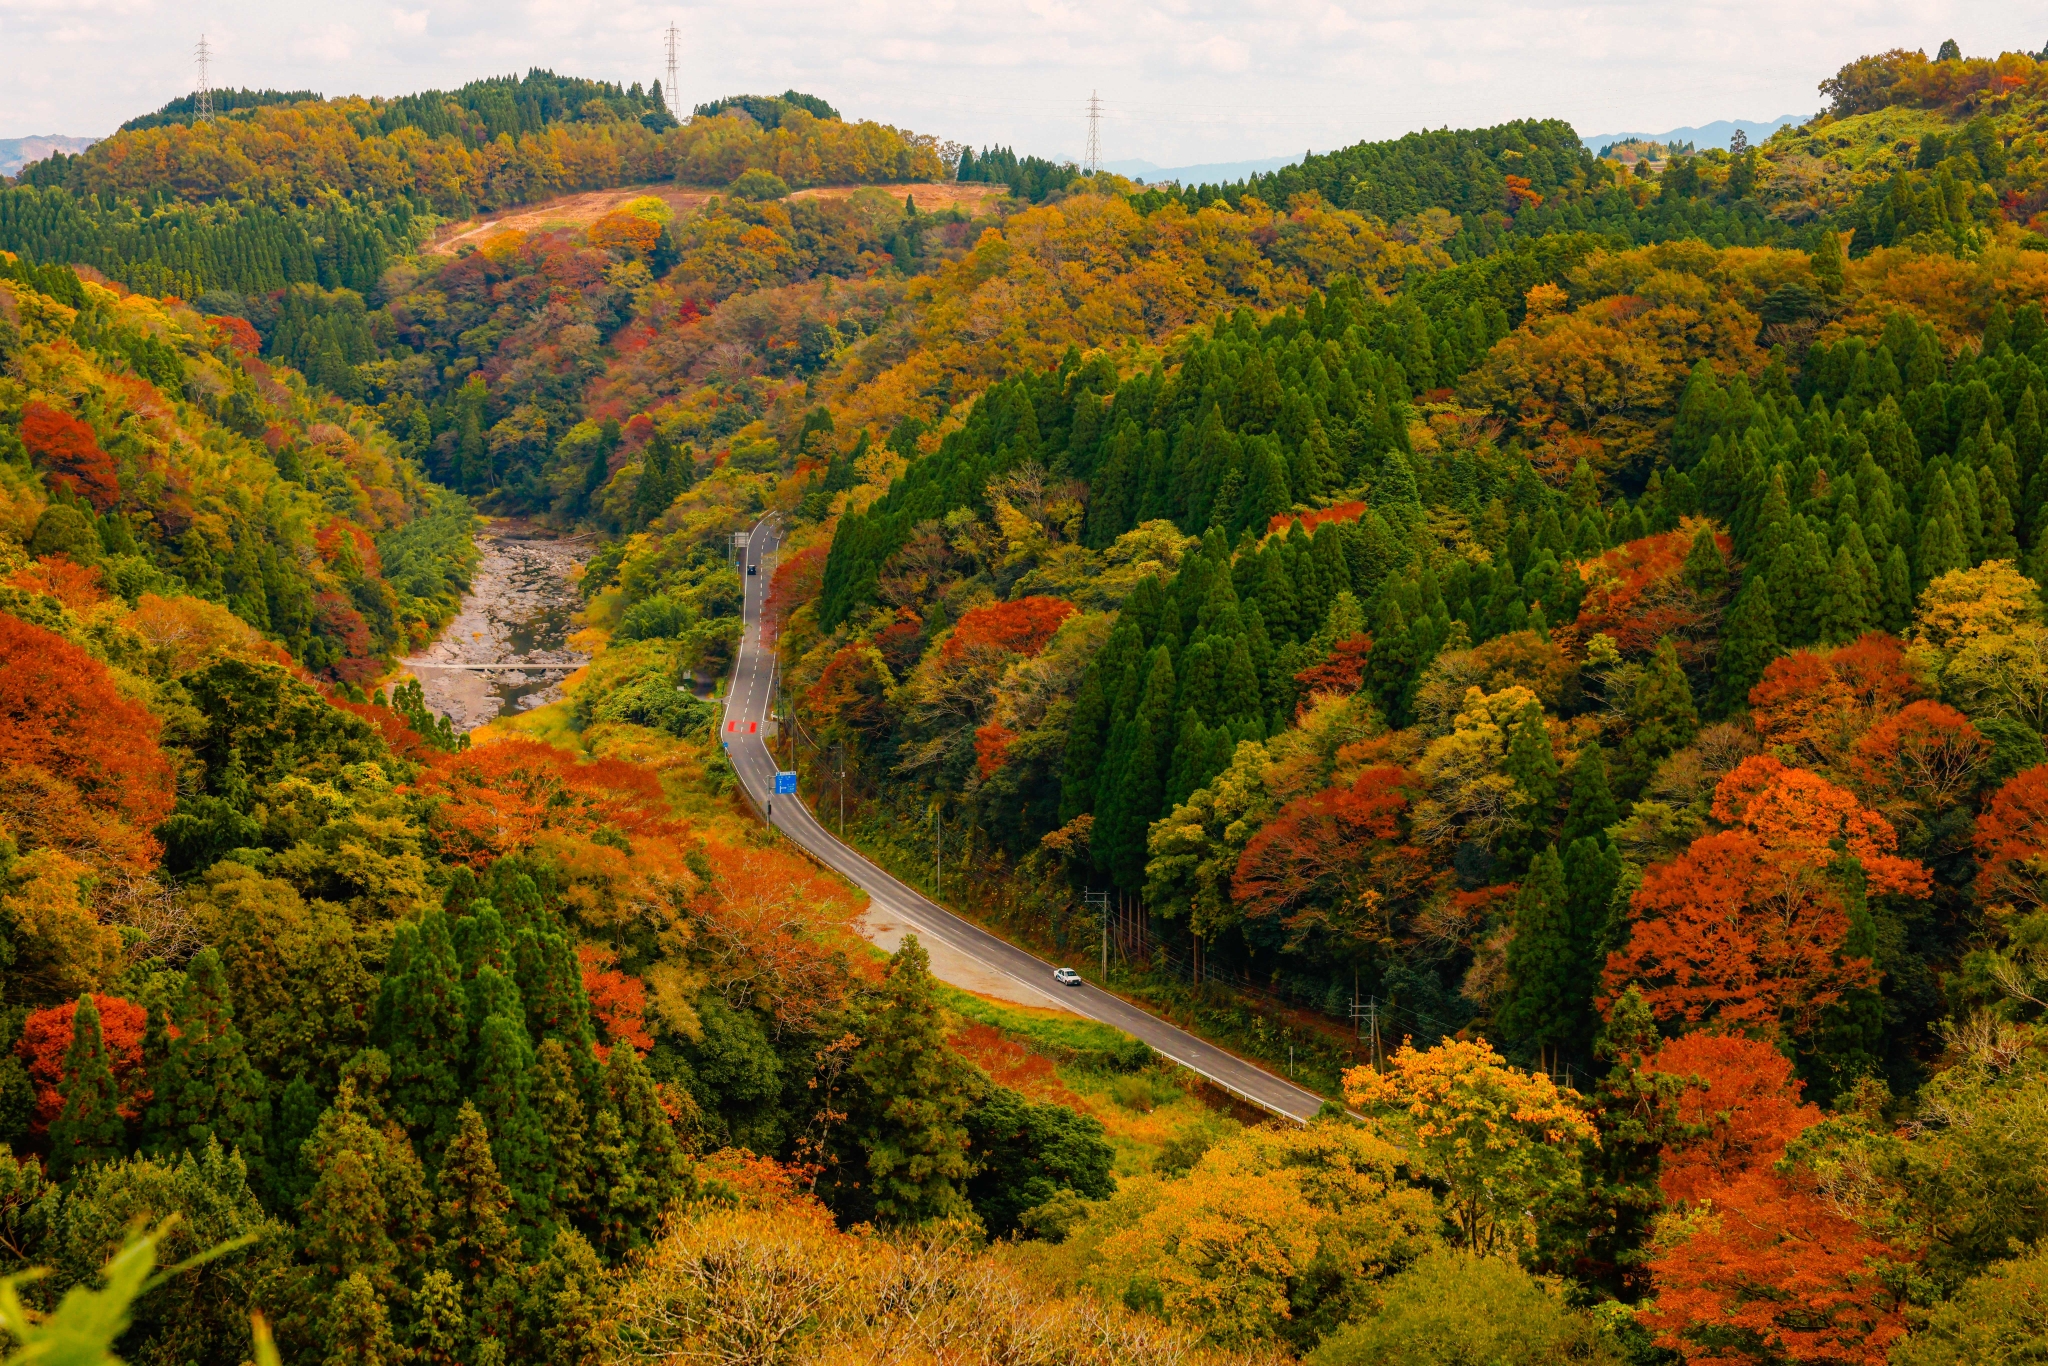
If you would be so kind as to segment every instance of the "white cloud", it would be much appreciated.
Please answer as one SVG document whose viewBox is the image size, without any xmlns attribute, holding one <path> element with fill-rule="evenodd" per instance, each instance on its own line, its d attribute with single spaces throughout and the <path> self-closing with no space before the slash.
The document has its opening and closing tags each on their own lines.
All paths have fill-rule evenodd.
<svg viewBox="0 0 2048 1366">
<path fill-rule="evenodd" d="M 1475 126 L 1528 115 L 1564 117 L 1589 134 L 1815 110 L 1818 82 L 1854 56 L 1899 45 L 1929 49 L 1953 35 L 1970 53 L 2036 47 L 2047 34 L 1980 0 L 1810 0 L 1713 0 L 1687 9 L 1622 0 L 1103 0 L 1028 0 L 1003 6 L 948 0 L 755 0 L 745 5 L 617 0 L 433 0 L 431 10 L 388 8 L 388 28 L 365 11 L 306 0 L 208 0 L 194 8 L 146 0 L 0 0 L 0 135 L 102 132 L 191 88 L 190 49 L 202 24 L 222 52 L 213 69 L 215 84 L 393 95 L 536 67 L 629 83 L 665 78 L 660 33 L 672 21 L 683 30 L 681 97 L 691 103 L 742 91 L 812 90 L 847 112 L 964 140 L 1072 156 L 1085 138 L 1084 101 L 1097 88 L 1111 111 L 1102 129 L 1106 154 L 1172 165 L 1335 146 L 1427 126 Z"/>
</svg>

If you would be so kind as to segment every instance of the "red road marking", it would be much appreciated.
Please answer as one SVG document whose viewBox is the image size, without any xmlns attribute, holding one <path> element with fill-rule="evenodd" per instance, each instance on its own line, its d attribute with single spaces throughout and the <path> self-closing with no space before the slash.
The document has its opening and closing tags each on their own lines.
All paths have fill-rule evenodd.
<svg viewBox="0 0 2048 1366">
<path fill-rule="evenodd" d="M 750 734 L 756 733 L 758 729 L 758 723 L 750 722 L 748 732 Z"/>
<path fill-rule="evenodd" d="M 737 730 L 737 721 L 729 722 L 728 727 L 728 733 L 733 732 Z"/>
</svg>

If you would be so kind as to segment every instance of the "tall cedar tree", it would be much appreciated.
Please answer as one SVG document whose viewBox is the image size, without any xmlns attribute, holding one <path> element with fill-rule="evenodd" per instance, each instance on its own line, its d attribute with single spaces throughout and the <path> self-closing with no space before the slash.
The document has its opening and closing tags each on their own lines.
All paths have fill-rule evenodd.
<svg viewBox="0 0 2048 1366">
<path fill-rule="evenodd" d="M 1773 604 L 1763 575 L 1752 575 L 1737 597 L 1727 617 L 1710 698 L 1709 713 L 1720 718 L 1732 715 L 1746 707 L 1750 690 L 1760 681 L 1767 666 L 1780 653 Z"/>
<path fill-rule="evenodd" d="M 209 946 L 188 963 L 184 988 L 172 1018 L 175 1029 L 164 1065 L 153 1081 L 155 1097 L 148 1116 L 153 1143 L 161 1152 L 203 1151 L 209 1138 L 242 1155 L 258 1188 L 269 1189 L 265 1136 L 269 1128 L 269 1110 L 264 1081 L 249 1060 L 243 1038 L 236 1027 L 228 983 L 218 952 Z"/>
<path fill-rule="evenodd" d="M 493 1158 L 491 1137 L 481 1113 L 467 1101 L 460 1107 L 453 1136 L 435 1180 L 435 1227 L 437 1251 L 444 1267 L 466 1286 L 477 1286 L 493 1281 L 519 1263 L 519 1245 L 509 1219 L 513 1201 Z"/>
<path fill-rule="evenodd" d="M 1555 811 L 1559 771 L 1541 706 L 1532 702 L 1523 710 L 1511 736 L 1502 771 L 1515 785 L 1518 810 L 1517 825 L 1503 838 L 1497 855 L 1510 867 L 1520 867 L 1548 842 Z"/>
<path fill-rule="evenodd" d="M 102 1037 L 99 1011 L 90 993 L 81 996 L 73 1017 L 72 1042 L 65 1053 L 59 1090 L 64 1102 L 61 1114 L 50 1124 L 51 1172 L 59 1180 L 67 1179 L 85 1166 L 121 1157 L 125 1144 L 125 1127 L 119 1111 L 121 1099 Z"/>
<path fill-rule="evenodd" d="M 1559 841 L 1566 847 L 1583 838 L 1593 838 L 1604 844 L 1607 840 L 1606 830 L 1621 819 L 1609 787 L 1605 751 L 1596 743 L 1587 743 L 1581 749 L 1572 769 L 1570 798 Z"/>
<path fill-rule="evenodd" d="M 1686 1090 L 1687 1080 L 1648 1068 L 1661 1042 L 1654 1017 L 1638 989 L 1632 985 L 1612 1005 L 1596 1051 L 1609 1066 L 1592 1094 L 1598 1142 L 1581 1145 L 1584 1182 L 1538 1223 L 1538 1258 L 1545 1268 L 1606 1291 L 1632 1304 L 1650 1290 L 1646 1245 L 1652 1224 L 1665 1205 L 1658 1183 L 1662 1150 L 1671 1137 L 1678 1098 Z"/>
<path fill-rule="evenodd" d="M 1532 858 L 1517 897 L 1513 933 L 1506 955 L 1508 997 L 1499 1017 L 1502 1030 L 1532 1053 L 1542 1071 L 1558 1064 L 1560 1050 L 1570 1042 L 1580 971 L 1574 956 L 1569 906 L 1561 861 L 1553 844 Z"/>
<path fill-rule="evenodd" d="M 374 1094 L 389 1072 L 382 1055 L 368 1050 L 349 1065 L 337 1095 L 302 1150 L 313 1180 L 310 1193 L 300 1208 L 299 1244 L 319 1294 L 330 1294 L 354 1276 L 364 1275 L 378 1295 L 391 1295 L 423 1274 L 432 1250 L 432 1205 L 422 1168 L 404 1132 L 390 1121 Z"/>
<path fill-rule="evenodd" d="M 327 1348 L 323 1366 L 406 1366 L 412 1353 L 400 1347 L 393 1336 L 387 1306 L 367 1277 L 357 1273 L 344 1281 L 328 1305 L 321 1337 Z"/>
<path fill-rule="evenodd" d="M 1690 688 L 1670 637 L 1660 640 L 1627 708 L 1632 728 L 1621 748 L 1622 764 L 1631 793 L 1640 790 L 1659 760 L 1690 743 L 1700 724 Z"/>
<path fill-rule="evenodd" d="M 396 926 L 391 953 L 373 1016 L 372 1040 L 389 1058 L 392 1112 L 431 1153 L 438 1152 L 452 1134 L 462 1096 L 462 1077 L 466 1046 L 466 998 L 445 912 L 431 909 L 416 926 L 404 921 Z"/>
<path fill-rule="evenodd" d="M 871 1012 L 864 1043 L 851 1068 L 868 1092 L 858 1136 L 866 1155 L 866 1173 L 874 1214 L 883 1222 L 905 1224 L 963 1213 L 967 1206 L 961 1187 L 969 1173 L 967 1128 L 963 1122 L 972 1098 L 959 1059 L 947 1048 L 926 952 L 913 934 L 907 937 L 890 960 L 878 1007 Z"/>
</svg>

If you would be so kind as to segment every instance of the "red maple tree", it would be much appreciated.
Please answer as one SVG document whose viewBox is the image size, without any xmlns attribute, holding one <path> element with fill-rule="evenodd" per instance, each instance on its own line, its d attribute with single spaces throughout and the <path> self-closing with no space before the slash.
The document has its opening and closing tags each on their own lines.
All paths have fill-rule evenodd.
<svg viewBox="0 0 2048 1366">
<path fill-rule="evenodd" d="M 1728 1029 L 1811 1028 L 1823 1009 L 1851 988 L 1875 986 L 1876 974 L 1869 959 L 1841 955 L 1850 924 L 1838 892 L 1826 875 L 1771 848 L 1746 830 L 1703 836 L 1674 860 L 1648 868 L 1627 912 L 1629 942 L 1608 957 L 1604 988 L 1609 998 L 1636 981 L 1657 1017 L 1695 1024 L 1711 1020 Z"/>
<path fill-rule="evenodd" d="M 157 744 L 161 723 L 148 710 L 120 695 L 105 667 L 66 639 L 10 615 L 0 614 L 0 821 L 23 847 L 54 846 L 92 864 L 147 872 L 161 853 L 151 831 L 170 813 L 176 800 L 172 766 Z"/>
<path fill-rule="evenodd" d="M 1872 632 L 1843 647 L 1824 653 L 1802 650 L 1772 661 L 1749 696 L 1751 723 L 1767 747 L 1785 747 L 1805 763 L 1836 765 L 1864 733 L 1920 695 L 1921 686 L 1907 668 L 1903 645 L 1893 636 Z"/>
<path fill-rule="evenodd" d="M 31 400 L 22 408 L 21 438 L 33 459 L 47 471 L 52 482 L 74 495 L 86 499 L 102 513 L 117 505 L 121 496 L 117 471 L 111 457 L 100 447 L 92 426 L 40 399 Z"/>
<path fill-rule="evenodd" d="M 1027 656 L 1038 654 L 1064 620 L 1078 611 L 1070 601 L 1035 595 L 1005 603 L 986 604 L 962 615 L 942 651 L 947 660 L 954 659 L 976 647 L 996 649 Z"/>
<path fill-rule="evenodd" d="M 2028 912 L 2048 905 L 2048 764 L 2021 772 L 2004 785 L 1976 819 L 1973 840 L 1979 863 L 1977 891 L 1983 903 Z"/>
<path fill-rule="evenodd" d="M 1414 894 L 1429 878 L 1428 860 L 1405 837 L 1410 792 L 1420 781 L 1416 774 L 1399 766 L 1383 765 L 1362 770 L 1349 786 L 1326 789 L 1291 800 L 1249 840 L 1235 870 L 1230 893 L 1248 916 L 1278 916 L 1291 931 L 1316 929 L 1348 934 L 1368 931 L 1382 924 L 1392 903 Z"/>
<path fill-rule="evenodd" d="M 654 1041 L 645 1023 L 646 988 L 640 979 L 617 968 L 617 955 L 611 951 L 591 944 L 581 944 L 577 949 L 584 989 L 589 999 L 592 1016 L 602 1031 L 601 1053 L 610 1046 L 622 1043 L 629 1044 L 643 1056 L 652 1049 Z"/>
<path fill-rule="evenodd" d="M 26 1016 L 15 1050 L 25 1065 L 37 1097 L 32 1129 L 39 1134 L 63 1112 L 63 1059 L 72 1042 L 76 1001 L 68 1001 Z M 100 1016 L 102 1040 L 123 1101 L 119 1111 L 125 1119 L 137 1119 L 151 1093 L 140 1088 L 146 1077 L 142 1068 L 143 1039 L 147 1024 L 146 1009 L 126 999 L 95 992 L 92 996 Z"/>
</svg>

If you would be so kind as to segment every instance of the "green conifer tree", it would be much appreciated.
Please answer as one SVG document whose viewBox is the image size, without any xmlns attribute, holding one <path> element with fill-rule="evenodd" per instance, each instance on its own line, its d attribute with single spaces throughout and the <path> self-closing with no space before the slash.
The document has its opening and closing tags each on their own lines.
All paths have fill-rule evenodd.
<svg viewBox="0 0 2048 1366">
<path fill-rule="evenodd" d="M 1555 811 L 1559 771 L 1540 704 L 1525 705 L 1512 730 L 1501 770 L 1514 784 L 1515 824 L 1502 839 L 1497 855 L 1511 868 L 1519 865 L 1548 842 Z"/>
<path fill-rule="evenodd" d="M 492 1281 L 519 1262 L 519 1248 L 509 1217 L 513 1203 L 493 1157 L 491 1137 L 481 1113 L 466 1101 L 458 1112 L 455 1131 L 436 1178 L 435 1229 L 438 1252 L 444 1267 L 464 1285 L 474 1286 Z"/>
<path fill-rule="evenodd" d="M 89 993 L 80 996 L 73 1018 L 72 1040 L 64 1056 L 58 1090 L 63 1099 L 62 1111 L 49 1127 L 51 1175 L 64 1181 L 91 1164 L 111 1161 L 121 1156 L 125 1146 L 125 1127 L 119 1111 L 121 1098 L 103 1040 L 98 1007 Z"/>
<path fill-rule="evenodd" d="M 655 1215 L 690 1190 L 690 1173 L 672 1125 L 647 1070 L 632 1046 L 615 1046 L 609 1050 L 603 1073 L 604 1114 L 615 1116 L 618 1134 L 636 1177 L 635 1187 Z"/>
<path fill-rule="evenodd" d="M 590 1195 L 588 1164 L 588 1126 L 586 1110 L 568 1045 L 558 1038 L 548 1038 L 537 1049 L 532 1106 L 546 1142 L 548 1189 L 552 1204 L 561 1211 L 583 1211 Z"/>
<path fill-rule="evenodd" d="M 1582 746 L 1572 771 L 1569 805 L 1559 838 L 1567 848 L 1580 839 L 1589 838 L 1606 843 L 1607 829 L 1620 819 L 1608 782 L 1606 756 L 1600 744 L 1589 742 Z"/>
<path fill-rule="evenodd" d="M 1689 685 L 1670 637 L 1661 639 L 1640 679 L 1627 708 L 1631 728 L 1621 747 L 1621 763 L 1630 791 L 1639 791 L 1659 760 L 1690 743 L 1698 728 L 1698 717 Z"/>
<path fill-rule="evenodd" d="M 327 1305 L 318 1339 L 325 1345 L 324 1366 L 408 1366 L 410 1353 L 399 1346 L 393 1335 L 385 1301 L 365 1274 L 355 1273 L 343 1281 Z"/>
<path fill-rule="evenodd" d="M 1728 614 L 1710 699 L 1710 713 L 1724 718 L 1747 708 L 1749 693 L 1778 652 L 1773 610 L 1766 581 L 1762 575 L 1751 575 Z"/>
<path fill-rule="evenodd" d="M 313 1177 L 311 1192 L 301 1206 L 298 1243 L 318 1293 L 329 1294 L 359 1274 L 379 1296 L 390 1296 L 422 1275 L 433 1248 L 432 1207 L 421 1166 L 402 1130 L 393 1127 L 370 1091 L 389 1070 L 381 1054 L 370 1053 L 344 1077 L 338 1094 L 301 1150 Z"/>
<path fill-rule="evenodd" d="M 531 1101 L 535 1056 L 520 1018 L 495 1013 L 484 1020 L 477 1031 L 469 1094 L 491 1135 L 493 1157 L 498 1172 L 512 1192 L 522 1232 L 539 1239 L 550 1220 L 550 1161 L 546 1136 Z"/>
<path fill-rule="evenodd" d="M 1837 551 L 1815 610 L 1815 632 L 1818 639 L 1829 644 L 1845 644 L 1859 637 L 1869 626 L 1869 614 L 1864 596 L 1863 581 L 1851 548 L 1845 543 Z"/>
<path fill-rule="evenodd" d="M 1664 1204 L 1658 1181 L 1663 1149 L 1674 1135 L 1675 1110 L 1687 1081 L 1648 1068 L 1662 1041 L 1653 1014 L 1633 983 L 1614 1003 L 1596 1047 L 1597 1056 L 1609 1065 L 1591 1094 L 1599 1141 L 1582 1145 L 1580 1167 L 1585 1177 L 1538 1225 L 1537 1260 L 1542 1266 L 1558 1268 L 1629 1303 L 1650 1292 L 1649 1233 Z"/>
<path fill-rule="evenodd" d="M 1911 575 L 1905 550 L 1901 545 L 1893 544 L 1881 569 L 1880 623 L 1884 629 L 1897 634 L 1906 630 L 1911 621 L 1913 597 Z"/>
<path fill-rule="evenodd" d="M 960 1062 L 947 1047 L 926 953 L 912 934 L 892 956 L 877 1006 L 870 1012 L 863 1044 L 851 1070 L 866 1089 L 867 1099 L 857 1126 L 874 1215 L 884 1223 L 914 1223 L 964 1212 L 966 1204 L 962 1186 L 970 1171 L 965 1117 L 972 1097 Z"/>
<path fill-rule="evenodd" d="M 413 1325 L 409 1335 L 412 1366 L 466 1366 L 470 1343 L 467 1323 L 462 1304 L 462 1288 L 447 1270 L 436 1270 L 428 1273 L 412 1297 Z"/>
<path fill-rule="evenodd" d="M 389 1057 L 392 1112 L 434 1153 L 442 1149 L 451 1135 L 461 1099 L 462 1066 L 467 1049 L 467 999 L 443 910 L 430 910 L 417 925 L 402 921 L 395 928 L 393 944 L 372 1020 L 371 1040 Z"/>
<path fill-rule="evenodd" d="M 218 951 L 210 947 L 197 954 L 187 966 L 184 988 L 172 1020 L 178 1033 L 169 1043 L 168 1056 L 156 1080 L 148 1125 L 160 1152 L 203 1151 L 208 1141 L 217 1141 L 228 1151 L 240 1151 L 258 1190 L 268 1189 L 268 1156 L 264 1143 L 270 1116 L 264 1081 L 249 1060 L 243 1038 L 236 1027 L 228 983 Z"/>
<path fill-rule="evenodd" d="M 1681 573 L 1682 580 L 1709 601 L 1719 601 L 1727 589 L 1728 569 L 1711 527 L 1703 524 L 1694 537 Z"/>
<path fill-rule="evenodd" d="M 1542 1069 L 1560 1065 L 1560 1050 L 1569 1043 L 1579 1003 L 1575 1000 L 1579 966 L 1575 958 L 1562 865 L 1554 845 L 1532 857 L 1516 898 L 1513 934 L 1506 953 L 1507 997 L 1498 1017 L 1502 1030 L 1530 1053 Z"/>
<path fill-rule="evenodd" d="M 1840 238 L 1832 229 L 1823 228 L 1818 237 L 1816 246 L 1810 257 L 1813 273 L 1824 294 L 1831 298 L 1839 296 L 1845 287 L 1846 279 L 1845 272 L 1846 262 Z"/>
</svg>

